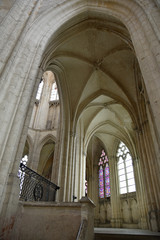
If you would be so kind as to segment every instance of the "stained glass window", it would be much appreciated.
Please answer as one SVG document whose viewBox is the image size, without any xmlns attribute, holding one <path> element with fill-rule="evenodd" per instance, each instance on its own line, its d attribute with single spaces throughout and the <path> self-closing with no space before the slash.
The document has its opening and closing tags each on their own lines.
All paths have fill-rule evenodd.
<svg viewBox="0 0 160 240">
<path fill-rule="evenodd" d="M 87 196 L 88 192 L 88 183 L 86 179 L 85 181 L 85 196 Z"/>
<path fill-rule="evenodd" d="M 99 160 L 98 166 L 99 164 L 99 197 L 101 198 L 110 197 L 110 177 L 109 166 L 109 162 L 104 150 L 103 149 Z"/>
<path fill-rule="evenodd" d="M 109 169 L 109 165 L 110 164 L 106 163 L 105 172 L 105 196 L 108 197 L 110 196 L 110 182 Z"/>
<path fill-rule="evenodd" d="M 132 159 L 131 155 L 129 150 L 123 142 L 120 142 L 117 152 L 118 164 L 118 170 L 119 182 L 120 194 L 123 194 L 136 191 L 134 175 Z"/>
<path fill-rule="evenodd" d="M 100 166 L 99 173 L 99 196 L 100 198 L 104 198 L 104 179 L 103 172 L 103 168 L 104 167 Z"/>
</svg>

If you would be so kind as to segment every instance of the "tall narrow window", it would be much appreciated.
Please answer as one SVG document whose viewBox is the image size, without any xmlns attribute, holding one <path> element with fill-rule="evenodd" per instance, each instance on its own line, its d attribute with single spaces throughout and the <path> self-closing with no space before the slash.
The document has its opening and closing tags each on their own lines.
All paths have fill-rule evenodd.
<svg viewBox="0 0 160 240">
<path fill-rule="evenodd" d="M 99 160 L 98 166 L 99 164 L 99 197 L 101 198 L 110 197 L 110 179 L 109 166 L 109 162 L 104 150 L 103 149 Z"/>
<path fill-rule="evenodd" d="M 20 167 L 19 169 L 18 174 L 18 176 L 20 180 L 20 191 L 19 196 L 21 193 L 22 189 L 25 175 L 25 172 L 22 171 Z M 28 155 L 26 155 L 21 159 L 20 163 L 24 164 L 26 167 L 28 160 Z"/>
<path fill-rule="evenodd" d="M 130 154 L 129 150 L 123 142 L 120 142 L 117 153 L 118 163 L 118 172 L 119 180 L 120 194 L 123 194 L 136 191 L 134 175 L 132 160 L 131 154 Z"/>
<path fill-rule="evenodd" d="M 44 83 L 42 79 L 41 81 L 38 88 L 36 98 L 36 100 L 40 100 L 40 98 L 41 96 Z"/>
<path fill-rule="evenodd" d="M 50 98 L 50 102 L 51 101 L 59 100 L 59 96 L 56 82 L 54 82 L 52 86 L 51 94 Z"/>
<path fill-rule="evenodd" d="M 85 196 L 87 196 L 88 192 L 88 183 L 86 179 L 85 181 Z"/>
</svg>

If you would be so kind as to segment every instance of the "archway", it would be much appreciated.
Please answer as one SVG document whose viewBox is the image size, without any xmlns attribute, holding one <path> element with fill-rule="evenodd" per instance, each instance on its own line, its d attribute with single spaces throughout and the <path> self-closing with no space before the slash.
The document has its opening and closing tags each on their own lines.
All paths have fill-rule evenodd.
<svg viewBox="0 0 160 240">
<path fill-rule="evenodd" d="M 81 150 L 85 155 L 84 147 L 77 150 L 75 136 L 76 133 L 78 116 L 88 100 L 95 93 L 95 89 L 100 92 L 105 92 L 108 90 L 102 88 L 105 81 L 103 74 L 107 75 L 108 87 L 116 88 L 118 85 L 122 95 L 118 98 L 134 115 L 141 116 L 138 112 L 137 103 L 131 93 L 135 88 L 128 90 L 132 84 L 126 88 L 122 78 L 120 84 L 114 77 L 111 86 L 109 82 L 113 78 L 109 71 L 104 72 L 101 68 L 106 60 L 106 64 L 113 62 L 107 62 L 107 59 L 99 57 L 96 53 L 91 56 L 88 60 L 84 50 L 81 60 L 75 56 L 79 53 L 75 45 L 70 45 L 70 50 L 74 46 L 75 52 L 64 54 L 65 47 L 69 47 L 65 38 L 68 40 L 72 34 L 69 28 L 73 30 L 75 25 L 75 34 L 79 22 L 83 20 L 85 26 L 81 26 L 82 32 L 89 23 L 90 29 L 86 29 L 93 40 L 95 24 L 102 37 L 102 30 L 104 27 L 100 25 L 102 19 L 111 23 L 105 30 L 107 32 L 112 30 L 112 34 L 116 32 L 115 25 L 118 25 L 119 36 L 124 38 L 124 41 L 119 39 L 119 42 L 124 43 L 124 46 L 119 47 L 119 51 L 123 50 L 126 52 L 131 51 L 132 44 L 130 40 L 130 36 L 134 46 L 144 79 L 145 85 L 150 101 L 155 123 L 152 124 L 152 115 L 147 107 L 149 119 L 149 125 L 145 125 L 146 121 L 141 121 L 142 131 L 149 131 L 149 135 L 144 134 L 147 139 L 148 136 L 154 139 L 153 150 L 150 151 L 149 157 L 153 155 L 155 166 L 160 166 L 157 162 L 158 154 L 158 112 L 159 107 L 156 101 L 158 98 L 158 93 L 150 88 L 149 80 L 155 80 L 159 78 L 158 71 L 158 66 L 154 63 L 154 74 L 151 70 L 149 63 L 156 61 L 157 57 L 154 49 L 153 38 L 157 44 L 158 37 L 153 30 L 156 30 L 156 23 L 145 16 L 149 15 L 146 7 L 141 8 L 136 0 L 131 5 L 129 0 L 122 4 L 118 1 L 102 2 L 97 6 L 96 0 L 90 3 L 84 2 L 81 6 L 81 1 L 70 1 L 70 4 L 64 4 L 60 12 L 57 13 L 56 7 L 43 12 L 31 27 L 27 25 L 25 35 L 26 37 L 22 44 L 17 45 L 13 54 L 14 60 L 18 51 L 18 56 L 10 68 L 10 61 L 3 72 L 3 78 L 6 79 L 4 91 L 10 82 L 16 86 L 18 80 L 13 77 L 15 70 L 21 77 L 22 81 L 18 81 L 18 84 L 11 94 L 7 94 L 7 90 L 2 93 L 1 98 L 5 106 L 4 96 L 11 98 L 16 107 L 10 106 L 3 115 L 3 126 L 4 130 L 1 138 L 2 144 L 2 158 L 1 162 L 2 170 L 5 159 L 6 172 L 0 175 L 2 179 L 1 183 L 3 187 L 2 192 L 6 192 L 8 187 L 5 183 L 8 181 L 8 171 L 12 173 L 9 177 L 15 175 L 18 167 L 20 156 L 25 143 L 26 129 L 29 125 L 31 110 L 33 106 L 35 94 L 37 88 L 34 81 L 38 72 L 37 86 L 43 70 L 38 71 L 39 66 L 46 70 L 47 68 L 54 71 L 58 78 L 58 84 L 64 87 L 59 89 L 62 93 L 63 99 L 62 105 L 64 118 L 61 124 L 64 123 L 60 130 L 61 135 L 59 138 L 63 147 L 59 151 L 60 163 L 58 181 L 62 186 L 61 191 L 61 200 L 71 200 L 74 188 L 76 184 L 75 175 L 76 175 L 74 158 Z M 77 78 L 68 71 L 71 65 L 67 66 L 67 62 L 69 57 L 75 60 L 72 67 L 75 71 L 81 69 L 82 76 Z M 150 189 L 150 205 L 158 205 L 159 200 L 159 196 L 156 192 L 156 186 L 153 187 L 153 196 Z M 85 75 L 88 80 L 90 71 L 84 69 L 80 62 L 85 62 L 89 65 L 90 70 L 95 69 L 89 85 L 85 85 Z M 147 147 L 150 143 L 144 142 L 144 137 L 138 136 L 144 149 L 144 155 L 143 160 L 148 154 Z M 145 27 L 139 20 L 136 26 L 134 25 L 136 17 L 140 12 L 146 21 Z M 135 122 L 136 124 L 135 129 L 142 132 L 136 117 Z M 130 35 L 122 23 L 113 17 L 120 19 L 126 26 L 130 33 Z M 133 60 L 134 52 L 125 59 Z M 11 147 L 15 142 L 15 148 L 8 149 L 4 143 Z M 85 89 L 83 96 L 80 95 L 78 90 L 83 90 Z M 93 87 L 93 93 L 89 92 L 87 87 Z M 152 186 L 156 181 L 155 177 L 152 176 Z M 154 166 L 151 166 L 150 176 L 154 171 Z M 79 89 L 75 85 L 75 78 L 79 84 Z M 78 126 L 78 132 L 81 133 L 82 126 Z M 148 55 L 145 55 L 145 46 L 148 50 Z M 97 79 L 101 79 L 99 86 L 97 86 Z M 1 209 L 3 205 L 5 197 L 3 196 Z M 83 166 L 80 174 L 84 175 Z M 69 182 L 73 182 L 71 186 L 67 187 Z M 112 63 L 110 67 L 114 75 Z M 72 87 L 76 94 L 72 95 Z M 102 45 L 101 53 L 105 50 Z M 79 196 L 83 195 L 83 188 Z M 111 50 L 110 55 L 115 54 Z M 77 139 L 82 145 L 81 139 Z M 146 26 L 149 31 L 145 32 Z M 106 13 L 111 14 L 110 18 Z M 50 24 L 46 24 L 51 19 Z M 108 93 L 114 89 L 110 89 Z M 25 67 L 21 68 L 22 64 Z M 135 28 L 137 30 L 135 35 Z M 150 5 L 154 4 L 149 2 Z M 63 180 L 62 176 L 65 176 Z"/>
<path fill-rule="evenodd" d="M 38 173 L 43 176 L 49 180 L 51 180 L 52 169 L 54 158 L 55 143 L 53 141 L 49 140 L 43 145 L 43 146 L 41 150 L 39 161 L 39 162 L 37 170 Z"/>
</svg>

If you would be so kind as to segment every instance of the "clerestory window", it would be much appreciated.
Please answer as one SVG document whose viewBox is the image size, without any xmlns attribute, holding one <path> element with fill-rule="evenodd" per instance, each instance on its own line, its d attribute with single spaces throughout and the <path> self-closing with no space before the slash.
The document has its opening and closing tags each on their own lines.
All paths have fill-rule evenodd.
<svg viewBox="0 0 160 240">
<path fill-rule="evenodd" d="M 101 199 L 104 198 L 110 197 L 110 180 L 109 165 L 109 161 L 106 154 L 104 150 L 103 149 L 99 160 L 98 166 L 99 164 L 99 196 Z"/>
<path fill-rule="evenodd" d="M 41 96 L 44 83 L 42 79 L 41 80 L 41 81 L 38 88 L 36 98 L 36 100 L 40 100 Z"/>
<path fill-rule="evenodd" d="M 50 101 L 54 101 L 59 100 L 59 96 L 56 82 L 54 82 L 52 86 L 51 94 L 50 99 Z"/>
<path fill-rule="evenodd" d="M 119 185 L 120 190 L 120 194 L 130 193 L 131 192 L 135 192 L 136 190 L 134 175 L 133 164 L 132 158 L 129 150 L 123 142 L 120 142 L 117 152 L 118 166 Z"/>
</svg>

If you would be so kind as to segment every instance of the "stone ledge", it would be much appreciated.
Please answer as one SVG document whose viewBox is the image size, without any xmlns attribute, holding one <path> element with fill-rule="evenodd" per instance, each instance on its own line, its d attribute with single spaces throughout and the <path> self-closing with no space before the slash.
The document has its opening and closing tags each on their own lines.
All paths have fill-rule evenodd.
<svg viewBox="0 0 160 240">
<path fill-rule="evenodd" d="M 160 233 L 158 232 L 153 232 L 149 230 L 133 229 L 117 228 L 94 228 L 94 232 L 97 233 L 104 234 L 108 234 L 123 235 L 137 235 L 152 236 L 160 236 Z"/>
<path fill-rule="evenodd" d="M 37 207 L 81 207 L 81 204 L 76 202 L 72 203 L 73 202 L 31 202 L 19 201 L 19 204 L 24 206 Z"/>
<path fill-rule="evenodd" d="M 93 201 L 89 198 L 84 196 L 85 197 L 83 197 L 78 201 L 81 203 L 88 203 L 92 205 L 93 207 L 97 207 L 96 206 Z"/>
</svg>

